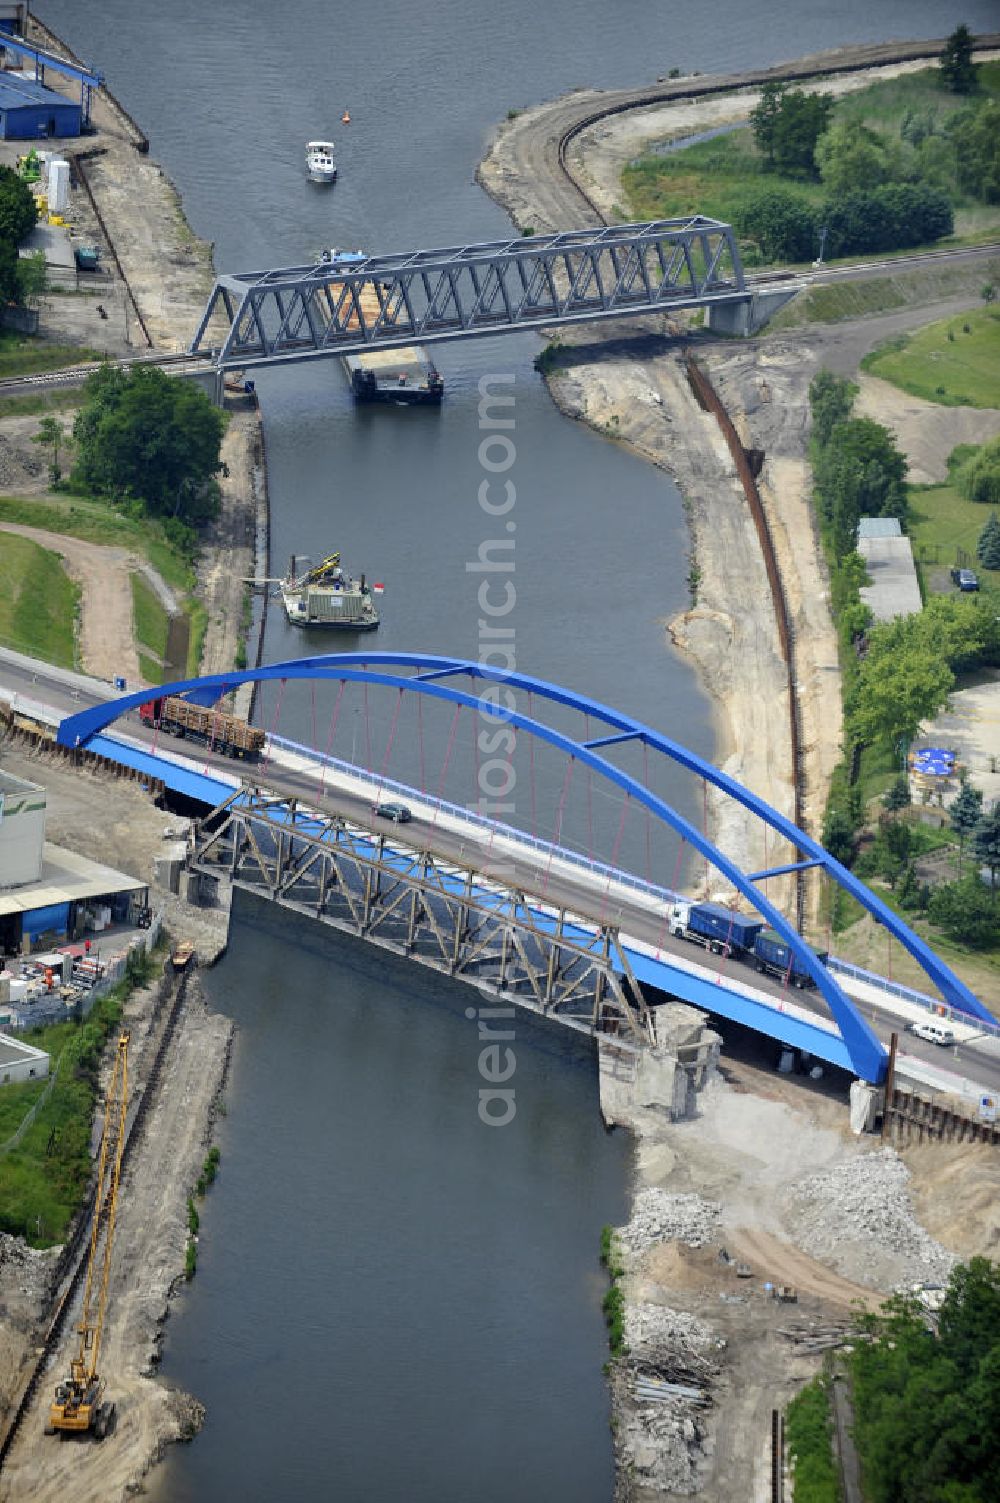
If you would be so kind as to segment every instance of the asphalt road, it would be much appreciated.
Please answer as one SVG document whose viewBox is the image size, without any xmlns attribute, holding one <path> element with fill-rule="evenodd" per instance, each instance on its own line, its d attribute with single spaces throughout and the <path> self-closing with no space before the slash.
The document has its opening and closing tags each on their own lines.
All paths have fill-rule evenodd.
<svg viewBox="0 0 1000 1503">
<path fill-rule="evenodd" d="M 491 850 L 490 835 L 474 826 L 459 832 L 423 817 L 400 827 L 374 817 L 369 796 L 338 789 L 320 791 L 314 776 L 271 762 L 257 769 L 187 742 L 161 735 L 158 745 L 191 756 L 208 769 L 250 777 L 278 793 L 297 797 L 328 814 L 340 814 L 352 823 L 384 835 L 389 830 L 401 842 L 447 861 L 471 865 L 487 876 L 491 874 L 553 905 L 564 906 L 574 913 L 595 915 L 663 952 L 705 965 L 706 971 L 744 981 L 755 989 L 826 1017 L 826 1005 L 813 991 L 791 988 L 737 961 L 711 957 L 691 942 L 670 935 L 661 921 L 640 906 L 615 899 L 596 897 L 594 884 L 582 868 L 579 879 L 556 867 L 547 872 L 548 855 L 525 846 L 523 855 Z M 0 651 L 0 695 L 6 689 L 43 704 L 61 715 L 73 713 L 102 698 L 87 682 L 40 664 L 32 671 Z M 973 1079 L 1000 1094 L 1000 1043 L 973 1040 L 954 1049 L 937 1046 L 907 1034 L 901 1044 L 905 1052 L 939 1068 Z M 879 1037 L 887 1044 L 893 1031 L 903 1032 L 899 1015 L 865 1002 L 861 1011 Z M 137 740 L 152 745 L 153 734 L 133 713 L 117 727 Z"/>
</svg>

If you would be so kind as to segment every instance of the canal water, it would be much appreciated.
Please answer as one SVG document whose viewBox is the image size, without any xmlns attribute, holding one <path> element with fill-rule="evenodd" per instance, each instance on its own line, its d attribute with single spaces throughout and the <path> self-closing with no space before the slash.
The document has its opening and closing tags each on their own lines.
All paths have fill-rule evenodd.
<svg viewBox="0 0 1000 1503">
<path fill-rule="evenodd" d="M 224 1167 L 204 1212 L 198 1276 L 168 1327 L 164 1371 L 207 1403 L 207 1429 L 162 1468 L 161 1489 L 172 1500 L 287 1498 L 599 1500 L 611 1496 L 611 1461 L 597 1247 L 600 1226 L 624 1214 L 629 1162 L 626 1143 L 600 1128 L 591 1050 L 520 1018 L 516 1020 L 516 1118 L 502 1130 L 481 1123 L 477 994 L 250 902 L 239 905 L 229 956 L 206 980 L 213 1003 L 239 1023 L 227 1114 L 217 1129 Z M 641 0 L 406 4 L 393 0 L 357 5 L 304 0 L 278 7 L 252 0 L 44 1 L 39 12 L 107 81 L 149 134 L 152 153 L 178 186 L 193 230 L 213 242 L 219 270 L 302 263 L 327 246 L 389 251 L 506 237 L 508 219 L 473 182 L 489 131 L 507 112 L 573 87 L 641 84 L 669 70 L 736 70 L 849 42 L 941 34 L 963 19 L 976 31 L 996 24 L 989 0 L 838 0 L 819 8 L 800 0 L 720 1 L 708 27 L 698 8 Z M 540 342 L 514 335 L 441 350 L 447 395 L 442 411 L 355 411 L 338 367 L 302 367 L 259 379 L 267 438 L 275 570 L 289 554 L 341 550 L 347 565 L 387 584 L 378 647 L 478 656 L 477 580 L 464 569 L 490 534 L 479 506 L 479 380 L 513 377 L 516 459 L 516 653 L 520 667 L 635 712 L 709 756 L 714 742 L 708 703 L 688 666 L 666 643 L 662 622 L 686 603 L 687 542 L 679 496 L 669 480 L 557 414 L 531 364 Z M 303 181 L 303 141 L 333 134 L 342 175 L 332 191 Z M 312 713 L 305 691 L 288 690 L 281 727 L 305 737 Z M 273 612 L 266 647 L 271 660 L 303 651 L 303 642 Z M 667 789 L 687 809 L 689 788 Z"/>
</svg>

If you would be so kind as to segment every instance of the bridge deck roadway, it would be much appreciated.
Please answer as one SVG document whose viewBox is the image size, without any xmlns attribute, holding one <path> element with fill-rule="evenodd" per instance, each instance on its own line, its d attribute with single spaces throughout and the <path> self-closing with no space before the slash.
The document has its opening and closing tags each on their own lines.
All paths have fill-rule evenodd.
<svg viewBox="0 0 1000 1503">
<path fill-rule="evenodd" d="M 792 1014 L 799 1011 L 827 1024 L 826 1005 L 811 992 L 793 989 L 734 960 L 723 961 L 666 932 L 661 912 L 649 892 L 614 882 L 567 857 L 551 857 L 545 849 L 492 836 L 484 827 L 436 809 L 416 792 L 407 799 L 415 818 L 406 827 L 390 827 L 392 839 L 474 869 L 539 897 L 541 902 L 618 926 L 629 945 L 640 980 L 655 981 L 654 968 L 643 966 L 642 955 L 659 956 L 665 967 L 698 976 L 703 991 L 691 996 L 679 984 L 675 989 L 712 1013 L 721 1011 L 718 987 L 736 990 Z M 385 823 L 372 817 L 372 784 L 361 778 L 328 777 L 325 791 L 319 790 L 317 761 L 277 747 L 268 762 L 253 771 L 214 752 L 161 736 L 156 753 L 202 770 L 205 776 L 204 798 L 224 797 L 217 787 L 236 787 L 245 773 L 282 796 L 295 797 L 326 814 L 339 814 L 357 826 L 386 833 Z M 0 694 L 8 691 L 45 706 L 58 718 L 114 695 L 105 687 L 5 652 L 0 653 Z M 960 1024 L 958 1054 L 908 1036 L 905 1050 L 918 1061 L 971 1078 L 992 1090 L 1000 1090 L 1000 1044 Z M 881 1006 L 866 994 L 863 1012 L 884 1042 L 900 1025 L 900 1016 L 889 999 Z M 152 750 L 153 736 L 134 716 L 119 723 L 118 733 L 138 749 Z M 674 990 L 666 973 L 655 984 Z"/>
</svg>

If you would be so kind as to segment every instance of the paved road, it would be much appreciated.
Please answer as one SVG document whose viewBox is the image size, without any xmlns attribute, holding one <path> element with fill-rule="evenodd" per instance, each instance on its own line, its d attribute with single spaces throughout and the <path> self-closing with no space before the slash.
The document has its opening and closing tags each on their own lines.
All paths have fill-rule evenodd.
<svg viewBox="0 0 1000 1503">
<path fill-rule="evenodd" d="M 490 833 L 471 825 L 461 832 L 426 818 L 416 818 L 401 831 L 394 828 L 401 841 L 456 863 L 471 864 L 488 876 L 492 869 L 501 879 L 545 900 L 582 914 L 595 913 L 595 878 L 582 867 L 578 878 L 562 869 L 547 871 L 548 855 L 526 846 L 522 855 L 491 850 Z M 597 901 L 606 905 L 601 917 L 668 955 L 676 955 L 691 963 L 704 962 L 708 974 L 720 974 L 825 1017 L 826 1005 L 812 992 L 792 989 L 734 960 L 708 959 L 702 950 L 665 932 L 663 921 L 638 904 L 630 905 L 617 896 Z M 88 681 L 45 666 L 25 667 L 0 650 L 0 693 L 5 688 L 44 704 L 59 714 L 71 714 L 102 698 Z M 386 825 L 372 816 L 370 795 L 329 788 L 321 796 L 314 775 L 272 763 L 259 770 L 260 781 L 283 794 L 297 796 L 315 808 L 342 815 L 356 825 L 384 833 Z M 904 1050 L 936 1067 L 966 1076 L 1000 1093 L 1000 1047 L 993 1041 L 972 1040 L 955 1052 L 906 1035 Z M 880 1038 L 888 1044 L 892 1032 L 902 1030 L 899 1015 L 866 1002 L 861 1010 Z M 195 755 L 202 766 L 232 775 L 246 771 L 242 764 L 201 747 Z M 136 739 L 151 745 L 154 736 L 133 714 L 118 727 Z M 190 754 L 194 748 L 172 738 L 159 737 L 159 746 Z"/>
</svg>

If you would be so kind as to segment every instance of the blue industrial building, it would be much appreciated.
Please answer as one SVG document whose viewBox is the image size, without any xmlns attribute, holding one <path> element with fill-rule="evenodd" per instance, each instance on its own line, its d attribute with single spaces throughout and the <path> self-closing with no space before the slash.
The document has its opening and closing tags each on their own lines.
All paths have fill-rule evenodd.
<svg viewBox="0 0 1000 1503">
<path fill-rule="evenodd" d="M 0 140 L 37 140 L 52 137 L 73 137 L 81 134 L 82 105 L 34 80 L 18 74 L 0 73 Z"/>
</svg>

